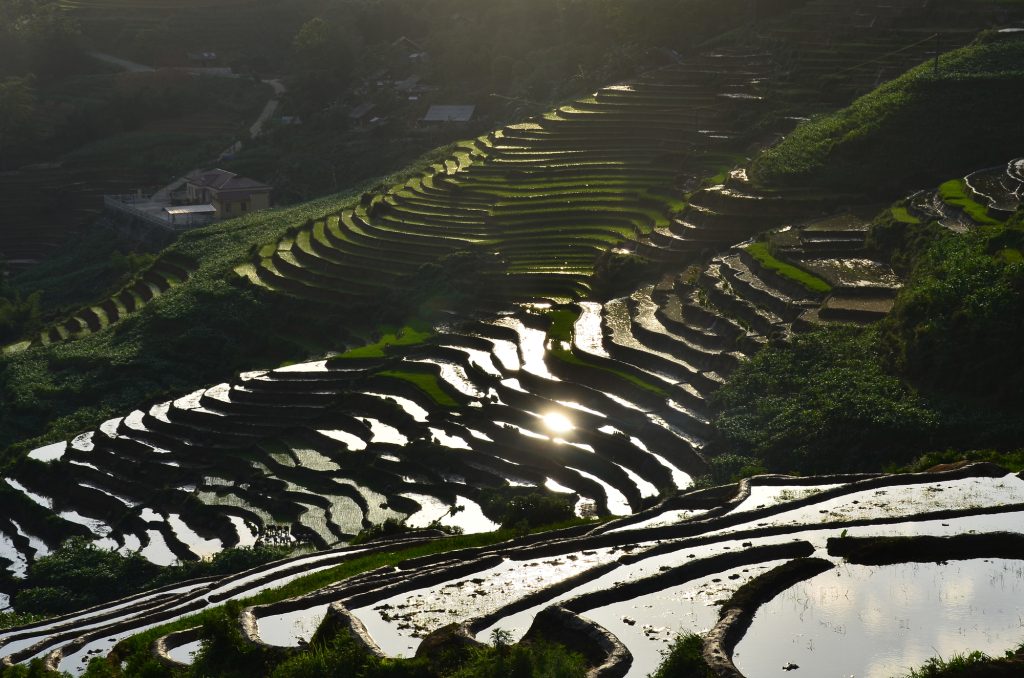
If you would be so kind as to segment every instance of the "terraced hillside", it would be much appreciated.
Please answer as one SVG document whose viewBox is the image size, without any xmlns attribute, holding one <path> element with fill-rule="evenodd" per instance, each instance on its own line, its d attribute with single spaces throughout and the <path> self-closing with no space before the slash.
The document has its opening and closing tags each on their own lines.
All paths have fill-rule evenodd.
<svg viewBox="0 0 1024 678">
<path fill-rule="evenodd" d="M 3 204 L 0 238 L 0 255 L 12 272 L 27 268 L 60 248 L 70 236 L 99 216 L 102 210 L 102 197 L 105 193 L 116 194 L 129 192 L 135 189 L 141 179 L 128 171 L 119 176 L 109 173 L 99 180 L 94 172 L 58 167 L 0 173 L 0 200 Z"/>
<path fill-rule="evenodd" d="M 430 329 L 407 327 L 370 346 L 282 368 L 255 370 L 167 401 L 151 402 L 71 439 L 34 450 L 3 477 L 0 555 L 15 576 L 71 535 L 165 565 L 283 534 L 285 540 L 329 550 L 223 580 L 195 582 L 0 634 L 0 653 L 15 662 L 45 656 L 51 666 L 80 673 L 89 659 L 138 631 L 378 550 L 378 546 L 345 547 L 358 532 L 393 519 L 413 528 L 441 527 L 488 533 L 506 520 L 502 499 L 536 493 L 565 498 L 578 516 L 621 517 L 613 522 L 410 563 L 348 579 L 293 600 L 248 610 L 238 619 L 245 636 L 275 660 L 296 650 L 331 612 L 319 638 L 348 627 L 371 653 L 392 656 L 416 652 L 421 640 L 448 623 L 465 624 L 465 635 L 485 639 L 494 628 L 574 639 L 610 675 L 647 675 L 677 630 L 707 631 L 704 654 L 722 675 L 738 675 L 758 652 L 739 641 L 744 625 L 759 628 L 753 604 L 737 587 L 763 573 L 756 600 L 833 569 L 861 578 L 846 562 L 850 537 L 1018 532 L 1022 480 L 988 465 L 913 476 L 764 477 L 730 488 L 687 493 L 693 477 L 706 473 L 712 397 L 739 365 L 768 343 L 829 323 L 869 323 L 887 315 L 903 282 L 868 245 L 868 221 L 877 209 L 851 194 L 754 189 L 743 170 L 722 171 L 756 136 L 749 126 L 766 120 L 766 97 L 815 74 L 801 67 L 823 56 L 792 47 L 788 71 L 766 54 L 725 46 L 465 144 L 428 172 L 339 213 L 311 221 L 253 252 L 236 279 L 327 314 L 412 292 L 431 270 L 467 256 L 496 263 L 482 273 L 475 314 L 453 313 Z M 901 21 L 920 27 L 924 10 L 915 3 L 840 3 L 818 0 L 796 14 L 801 30 L 841 22 L 846 30 L 830 39 L 849 88 L 868 82 L 863 65 L 919 57 L 927 40 L 897 51 Z M 954 230 L 972 228 L 1020 204 L 1020 160 L 979 172 L 895 208 L 906 220 L 939 220 Z M 661 266 L 660 276 L 621 297 L 600 302 L 587 299 L 600 256 L 631 251 Z M 158 646 L 182 663 L 202 639 L 195 629 L 164 638 Z M 978 574 L 1018 577 L 1012 560 Z M 963 557 L 1020 558 L 986 546 Z M 769 24 L 763 39 L 785 40 L 783 24 Z M 1003 634 L 994 649 L 1015 644 Z M 410 544 L 437 534 L 413 533 Z"/>
<path fill-rule="evenodd" d="M 347 629 L 366 651 L 383 656 L 412 656 L 422 644 L 487 641 L 493 629 L 505 629 L 513 639 L 541 636 L 572 644 L 610 675 L 645 676 L 656 667 L 668 642 L 679 632 L 705 632 L 704 654 L 719 675 L 782 676 L 781 667 L 797 663 L 809 670 L 855 672 L 859 675 L 894 675 L 906 667 L 886 658 L 886 647 L 868 645 L 857 652 L 814 652 L 834 642 L 828 623 L 858 624 L 828 608 L 833 596 L 856 595 L 875 599 L 859 610 L 876 616 L 874 643 L 893 645 L 899 661 L 921 662 L 933 652 L 928 642 L 902 646 L 928 636 L 912 630 L 924 625 L 928 634 L 961 629 L 941 642 L 943 653 L 980 647 L 995 653 L 1019 641 L 1015 608 L 1024 592 L 1020 579 L 1022 479 L 989 464 L 920 474 L 808 477 L 761 476 L 731 487 L 682 494 L 635 515 L 594 528 L 582 528 L 410 561 L 280 602 L 244 608 L 237 620 L 244 640 L 275 662 L 299 651 L 314 635 L 320 643 Z M 2 633 L 2 652 L 15 661 L 41 656 L 53 667 L 79 673 L 90 657 L 106 652 L 118 639 L 233 598 L 243 598 L 295 576 L 399 544 L 345 549 L 303 557 L 219 581 L 196 582 L 107 607 Z M 920 602 L 948 592 L 954 578 L 1000 598 L 976 628 L 965 631 L 958 603 L 931 607 Z M 188 665 L 204 634 L 182 622 L 152 647 L 169 667 Z M 778 617 L 795 595 L 806 618 L 801 629 L 809 643 L 791 644 L 778 637 Z M 879 550 L 878 537 L 913 537 L 899 546 Z M 805 598 L 816 586 L 828 586 L 830 596 Z"/>
<path fill-rule="evenodd" d="M 242 374 L 234 380 L 134 411 L 70 441 L 37 449 L 6 479 L 5 496 L 14 509 L 5 530 L 15 572 L 41 551 L 76 533 L 117 549 L 139 550 L 156 563 L 199 557 L 227 546 L 249 543 L 271 526 L 284 523 L 296 538 L 324 548 L 393 517 L 420 528 L 436 521 L 472 532 L 494 529 L 502 516 L 481 512 L 494 491 L 531 488 L 568 495 L 581 515 L 626 515 L 649 504 L 657 496 L 683 489 L 706 468 L 700 453 L 710 429 L 708 399 L 739 363 L 770 339 L 831 321 L 871 321 L 888 309 L 847 308 L 881 294 L 890 304 L 899 280 L 850 246 L 851 217 L 845 216 L 843 231 L 830 230 L 836 219 L 768 236 L 790 244 L 777 252 L 804 269 L 745 244 L 712 259 L 701 271 L 672 276 L 604 304 L 524 305 L 517 311 L 419 335 L 411 329 L 383 344 L 315 362 Z M 840 252 L 822 248 L 828 237 L 846 237 Z M 811 279 L 830 293 L 802 287 Z M 817 268 L 833 285 L 809 272 Z"/>
<path fill-rule="evenodd" d="M 976 171 L 960 179 L 955 179 L 945 183 L 936 190 L 918 192 L 909 198 L 907 207 L 913 217 L 923 221 L 937 221 L 945 227 L 956 232 L 963 232 L 981 225 L 987 225 L 1006 220 L 1020 207 L 1024 190 L 1024 159 L 1015 159 L 1006 164 Z"/>
<path fill-rule="evenodd" d="M 724 44 L 631 82 L 614 85 L 544 115 L 459 144 L 452 156 L 422 176 L 377 195 L 366 195 L 359 207 L 304 226 L 235 270 L 254 284 L 315 302 L 353 303 L 414 285 L 419 268 L 461 251 L 493 253 L 489 295 L 479 301 L 483 305 L 538 296 L 561 301 L 586 297 L 596 259 L 606 251 L 621 247 L 657 261 L 678 262 L 731 244 L 764 229 L 850 203 L 851 195 L 797 189 L 757 190 L 741 179 L 691 192 L 695 179 L 732 163 L 758 137 L 750 131 L 753 121 L 786 125 L 775 117 L 793 108 L 809 114 L 808 100 L 823 104 L 817 85 L 826 78 L 840 103 L 919 62 L 936 46 L 931 27 L 941 27 L 944 46 L 968 42 L 977 23 L 962 23 L 958 10 L 925 9 L 919 2 L 839 3 L 815 0 L 783 18 L 743 33 L 743 46 Z M 987 21 L 983 12 L 973 22 Z"/>
<path fill-rule="evenodd" d="M 604 88 L 592 97 L 558 109 L 537 120 L 510 126 L 459 146 L 452 158 L 433 167 L 431 172 L 377 197 L 366 196 L 358 208 L 307 226 L 275 246 L 265 248 L 253 265 L 238 268 L 251 282 L 307 299 L 346 303 L 368 295 L 383 295 L 411 280 L 421 266 L 460 251 L 481 251 L 495 254 L 491 299 L 481 299 L 480 304 L 536 295 L 562 299 L 585 297 L 596 260 L 603 252 L 669 226 L 669 215 L 682 207 L 678 187 L 688 163 L 691 172 L 728 161 L 727 149 L 737 149 L 741 115 L 753 115 L 758 98 L 750 81 L 763 58 L 755 55 L 738 60 L 742 67 L 721 73 L 714 84 L 698 84 L 717 57 L 699 57 L 691 64 L 662 71 L 634 83 Z M 716 130 L 700 129 L 699 121 L 688 113 L 698 108 L 716 123 Z M 691 149 L 709 146 L 723 150 L 693 154 Z"/>
<path fill-rule="evenodd" d="M 173 287 L 186 281 L 196 265 L 185 257 L 171 253 L 165 253 L 135 279 L 109 298 L 97 304 L 80 310 L 65 320 L 55 323 L 41 331 L 38 337 L 12 344 L 4 348 L 4 352 L 16 352 L 35 346 L 44 346 L 57 342 L 80 338 L 108 327 L 128 315 L 139 311 L 148 303 Z"/>
<path fill-rule="evenodd" d="M 336 544 L 387 518 L 405 518 L 410 526 L 440 522 L 473 530 L 492 530 L 500 516 L 482 513 L 489 490 L 533 487 L 571 496 L 579 513 L 627 514 L 661 494 L 683 488 L 705 467 L 700 453 L 709 429 L 708 398 L 744 358 L 768 341 L 829 322 L 869 322 L 885 315 L 900 284 L 890 269 L 865 254 L 865 223 L 851 214 L 807 220 L 845 195 L 755 192 L 741 169 L 684 196 L 685 173 L 721 163 L 738 145 L 772 66 L 766 55 L 718 49 L 523 124 L 510 126 L 467 144 L 428 173 L 333 217 L 310 222 L 239 270 L 254 283 L 314 303 L 370 300 L 410 282 L 422 265 L 462 251 L 494 253 L 502 262 L 480 304 L 535 297 L 564 301 L 585 296 L 595 261 L 602 251 L 623 244 L 667 266 L 663 280 L 606 303 L 531 306 L 437 329 L 433 337 L 401 338 L 380 350 L 268 371 L 242 373 L 235 380 L 141 408 L 71 440 L 35 451 L 5 478 L 4 493 L 12 508 L 3 530 L 13 571 L 69 536 L 82 535 L 114 548 L 140 550 L 157 563 L 192 557 L 251 540 L 261 531 L 283 522 L 298 539 L 322 546 Z M 42 343 L 104 325 L 100 312 L 93 309 L 40 337 Z M 810 2 L 800 16 L 826 22 L 863 13 L 866 3 L 852 8 Z M 165 260 L 154 269 L 181 278 L 180 262 Z M 751 234 L 782 223 L 798 224 L 745 243 Z M 850 20 L 849 36 L 882 30 Z M 100 307 L 108 322 L 122 310 L 115 301 Z M 708 254 L 707 262 L 682 273 L 680 264 Z M 138 291 L 117 295 L 126 312 Z M 722 152 L 699 149 L 722 143 Z"/>
</svg>

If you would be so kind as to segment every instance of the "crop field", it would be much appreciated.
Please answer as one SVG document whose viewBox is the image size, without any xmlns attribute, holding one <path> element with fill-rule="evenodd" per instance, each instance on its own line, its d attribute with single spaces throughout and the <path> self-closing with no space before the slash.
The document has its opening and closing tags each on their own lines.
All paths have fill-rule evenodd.
<svg viewBox="0 0 1024 678">
<path fill-rule="evenodd" d="M 783 676 L 796 664 L 819 676 L 839 654 L 844 675 L 889 676 L 936 654 L 911 628 L 942 635 L 942 654 L 980 649 L 997 654 L 1021 644 L 1015 608 L 1024 603 L 1024 479 L 992 464 L 958 465 L 915 474 L 763 475 L 717 487 L 691 488 L 712 469 L 714 395 L 760 348 L 833 323 L 865 325 L 887 317 L 905 281 L 870 245 L 871 221 L 879 211 L 905 225 L 938 223 L 956 233 L 1000 223 L 1021 206 L 1024 160 L 982 169 L 887 207 L 854 193 L 756 187 L 741 166 L 769 101 L 785 110 L 808 97 L 798 87 L 838 72 L 846 100 L 919 60 L 924 19 L 920 2 L 812 2 L 762 29 L 759 37 L 787 59 L 725 43 L 549 112 L 459 144 L 420 176 L 361 197 L 357 206 L 292 226 L 283 237 L 255 246 L 224 271 L 238 288 L 334 314 L 411 295 L 446 274 L 453 289 L 472 281 L 471 309 L 451 310 L 441 322 L 388 326 L 356 348 L 272 369 L 255 369 L 176 397 L 147 402 L 68 440 L 35 449 L 0 478 L 0 561 L 14 580 L 71 536 L 164 565 L 276 540 L 308 549 L 299 555 L 227 577 L 190 581 L 76 613 L 0 631 L 0 657 L 82 674 L 90 659 L 126 649 L 138 633 L 169 675 L 185 670 L 209 637 L 201 622 L 230 600 L 245 603 L 230 619 L 248 648 L 279 662 L 346 631 L 367 654 L 406 659 L 453 634 L 470 644 L 547 637 L 571 640 L 604 675 L 649 676 L 679 634 L 699 633 L 706 661 L 720 676 Z M 103 331 L 193 275 L 197 263 L 165 256 L 110 300 L 83 310 L 30 340 L 37 346 Z M 511 497 L 559 499 L 577 519 L 573 527 L 533 534 L 505 513 Z M 594 294 L 597 269 L 609 252 L 644 261 L 650 280 L 606 297 Z M 971 603 L 952 590 L 961 579 L 977 589 L 994 612 L 958 635 L 955 621 Z M 768 616 L 789 615 L 805 642 L 781 636 Z M 855 628 L 856 653 L 834 648 L 836 626 Z M 874 621 L 862 629 L 844 600 L 863 601 Z M 363 542 L 368 532 L 398 522 L 413 530 Z M 884 639 L 893 657 L 872 654 Z M 0 611 L 15 590 L 0 590 Z"/>
<path fill-rule="evenodd" d="M 1020 561 L 1024 540 L 1019 531 L 1024 501 L 1024 480 L 983 463 L 951 471 L 904 475 L 861 475 L 794 478 L 766 475 L 717 492 L 686 493 L 610 523 L 416 559 L 293 597 L 243 608 L 237 621 L 246 643 L 278 655 L 347 627 L 370 652 L 389 657 L 411 657 L 422 642 L 447 624 L 459 624 L 465 634 L 486 643 L 497 628 L 514 640 L 544 632 L 562 636 L 582 627 L 603 660 L 625 676 L 645 676 L 657 666 L 669 642 L 681 632 L 706 633 L 703 648 L 717 670 L 741 670 L 746 676 L 772 676 L 795 659 L 827 671 L 841 655 L 844 669 L 873 676 L 892 675 L 906 666 L 871 654 L 880 641 L 895 646 L 897 661 L 923 662 L 934 652 L 912 629 L 933 633 L 955 630 L 942 644 L 949 653 L 979 647 L 994 653 L 1018 643 L 1016 611 L 1024 596 Z M 19 660 L 41 655 L 63 670 L 79 672 L 94 653 L 106 651 L 118 640 L 148 628 L 178 629 L 153 645 L 169 666 L 186 667 L 202 640 L 202 629 L 189 626 L 188 616 L 231 599 L 252 599 L 260 592 L 388 548 L 416 548 L 416 542 L 342 548 L 296 558 L 225 579 L 192 583 L 165 591 L 175 602 L 168 607 L 161 597 L 139 597 L 103 608 L 0 633 L 4 652 Z M 862 653 L 817 654 L 812 646 L 834 642 L 835 604 L 850 598 L 876 620 L 861 631 Z M 955 593 L 955 581 L 970 582 L 991 604 L 975 628 L 957 631 L 969 599 Z M 797 614 L 808 643 L 790 644 L 766 615 Z M 887 538 L 891 547 L 883 553 L 876 545 Z M 524 569 L 532 574 L 527 585 L 520 580 Z M 851 617 L 851 632 L 861 626 Z"/>
</svg>

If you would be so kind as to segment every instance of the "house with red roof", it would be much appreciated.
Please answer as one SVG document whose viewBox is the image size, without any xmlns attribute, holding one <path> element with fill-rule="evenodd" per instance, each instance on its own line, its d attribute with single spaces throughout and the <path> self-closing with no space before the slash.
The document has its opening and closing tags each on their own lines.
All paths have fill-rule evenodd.
<svg viewBox="0 0 1024 678">
<path fill-rule="evenodd" d="M 185 178 L 185 200 L 190 204 L 212 205 L 215 209 L 215 218 L 219 220 L 237 217 L 253 211 L 269 208 L 271 204 L 270 197 L 272 187 L 258 181 L 221 169 L 191 171 Z"/>
</svg>

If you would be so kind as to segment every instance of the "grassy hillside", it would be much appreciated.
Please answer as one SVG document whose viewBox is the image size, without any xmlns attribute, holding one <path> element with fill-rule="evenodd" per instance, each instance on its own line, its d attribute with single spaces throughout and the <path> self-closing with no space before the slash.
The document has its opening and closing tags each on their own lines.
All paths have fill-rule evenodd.
<svg viewBox="0 0 1024 678">
<path fill-rule="evenodd" d="M 243 258 L 249 248 L 308 218 L 337 209 L 353 196 L 343 193 L 294 208 L 270 211 L 187 234 L 170 249 L 195 255 L 202 264 L 191 280 L 110 329 L 76 341 L 32 349 L 0 360 L 0 391 L 5 404 L 0 415 L 0 446 L 46 433 L 65 436 L 134 402 L 144 402 L 168 390 L 179 390 L 250 365 L 300 356 L 302 348 L 276 331 L 300 319 L 291 314 L 300 313 L 266 299 L 255 288 L 234 286 L 224 274 L 233 260 Z M 330 320 L 303 316 L 300 321 L 311 324 L 310 335 L 327 335 Z M 335 328 L 340 345 L 345 331 Z"/>
<path fill-rule="evenodd" d="M 888 231 L 887 250 L 910 261 L 911 275 L 890 316 L 873 327 L 813 331 L 787 343 L 767 348 L 739 368 L 715 397 L 720 412 L 716 422 L 721 451 L 752 455 L 769 470 L 809 472 L 875 468 L 887 464 L 903 464 L 924 450 L 993 448 L 1006 451 L 1019 448 L 1022 431 L 1016 413 L 1023 404 L 1020 387 L 1024 357 L 1019 339 L 1024 333 L 1024 266 L 1018 256 L 1024 225 L 1024 210 L 1006 224 L 981 227 L 965 235 L 926 226 L 898 229 L 903 238 L 893 237 L 892 217 L 884 216 L 875 225 L 875 231 Z"/>
<path fill-rule="evenodd" d="M 1019 123 L 1019 113 L 1024 102 L 1024 39 L 989 32 L 968 47 L 942 55 L 937 74 L 933 62 L 924 63 L 833 114 L 818 117 L 798 127 L 785 141 L 761 155 L 753 165 L 753 177 L 760 183 L 773 186 L 802 186 L 859 191 L 872 194 L 889 195 L 915 185 L 929 185 L 971 169 L 1003 162 L 1008 150 L 1024 144 L 1024 128 Z"/>
</svg>

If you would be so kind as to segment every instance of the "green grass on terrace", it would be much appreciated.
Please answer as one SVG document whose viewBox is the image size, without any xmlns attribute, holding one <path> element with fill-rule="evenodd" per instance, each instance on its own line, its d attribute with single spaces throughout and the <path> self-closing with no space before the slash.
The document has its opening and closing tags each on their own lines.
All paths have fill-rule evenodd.
<svg viewBox="0 0 1024 678">
<path fill-rule="evenodd" d="M 1024 139 L 1024 126 L 1020 126 L 1019 113 L 1024 96 L 1024 40 L 983 35 L 972 45 L 941 55 L 938 75 L 930 59 L 864 96 L 845 109 L 801 123 L 783 142 L 763 152 L 752 164 L 752 178 L 757 184 L 780 187 L 818 187 L 877 195 L 892 195 L 954 175 L 973 167 L 989 166 Z"/>
<path fill-rule="evenodd" d="M 384 327 L 382 337 L 374 343 L 351 349 L 333 359 L 385 357 L 387 346 L 409 346 L 424 342 L 432 336 L 432 331 L 427 328 L 409 325 L 396 330 Z"/>
<path fill-rule="evenodd" d="M 899 222 L 909 224 L 917 224 L 922 223 L 920 219 L 911 214 L 905 206 L 896 206 L 891 209 L 891 212 L 894 219 Z"/>
<path fill-rule="evenodd" d="M 641 378 L 627 372 L 609 367 L 594 364 L 578 357 L 570 348 L 564 348 L 562 343 L 571 345 L 573 330 L 578 314 L 572 311 L 560 309 L 548 312 L 548 316 L 551 320 L 547 336 L 551 343 L 547 354 L 568 364 L 609 373 L 642 389 L 664 397 L 669 395 L 666 390 Z"/>
<path fill-rule="evenodd" d="M 947 204 L 960 209 L 976 223 L 986 225 L 995 225 L 1001 222 L 988 216 L 986 207 L 971 198 L 966 183 L 963 179 L 955 179 L 943 183 L 939 187 L 939 194 L 943 201 Z"/>
<path fill-rule="evenodd" d="M 744 247 L 745 251 L 753 257 L 763 267 L 783 277 L 798 283 L 806 289 L 815 293 L 826 294 L 831 291 L 831 286 L 823 280 L 797 267 L 776 258 L 770 253 L 767 244 L 758 242 Z"/>
<path fill-rule="evenodd" d="M 552 324 L 548 327 L 548 338 L 554 341 L 571 343 L 575 323 L 578 318 L 578 314 L 569 310 L 560 309 L 551 311 L 547 314 Z"/>
<path fill-rule="evenodd" d="M 459 403 L 452 398 L 441 388 L 435 375 L 427 373 L 395 370 L 386 370 L 377 373 L 377 376 L 394 378 L 409 382 L 427 394 L 439 405 L 452 408 L 458 407 Z"/>
</svg>

